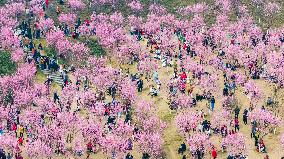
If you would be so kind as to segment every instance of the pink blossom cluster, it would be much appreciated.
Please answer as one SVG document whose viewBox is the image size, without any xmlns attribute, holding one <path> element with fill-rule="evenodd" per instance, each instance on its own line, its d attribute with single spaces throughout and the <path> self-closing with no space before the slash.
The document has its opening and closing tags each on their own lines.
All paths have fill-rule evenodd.
<svg viewBox="0 0 284 159">
<path fill-rule="evenodd" d="M 208 135 L 200 133 L 195 133 L 197 134 L 194 134 L 190 136 L 186 139 L 189 146 L 189 150 L 191 153 L 195 153 L 198 150 L 204 150 L 204 152 L 207 152 L 211 147 L 211 143 L 209 139 Z"/>
<path fill-rule="evenodd" d="M 149 6 L 149 10 L 151 13 L 158 14 L 159 15 L 160 13 L 160 15 L 166 13 L 167 11 L 165 7 L 161 5 L 157 4 L 153 4 Z"/>
<path fill-rule="evenodd" d="M 43 19 L 44 18 L 40 19 L 38 24 L 40 29 L 46 31 L 47 31 L 54 28 L 54 22 L 51 18 Z"/>
<path fill-rule="evenodd" d="M 44 13 L 43 8 L 43 4 L 46 2 L 43 0 L 32 0 L 29 2 L 30 8 L 30 9 L 33 13 L 34 14 L 37 16 L 43 16 L 42 14 Z"/>
<path fill-rule="evenodd" d="M 234 156 L 239 155 L 246 155 L 246 151 L 245 140 L 243 134 L 239 133 L 234 133 L 236 134 L 230 134 L 226 136 L 226 137 L 222 139 L 222 147 L 223 145 L 226 149 L 227 153 Z"/>
<path fill-rule="evenodd" d="M 67 2 L 70 7 L 74 10 L 77 10 L 84 9 L 86 6 L 84 2 L 80 0 L 68 0 L 68 2 Z"/>
<path fill-rule="evenodd" d="M 132 1 L 131 3 L 128 3 L 128 5 L 132 10 L 137 11 L 141 11 L 143 8 L 143 6 L 140 1 L 134 0 L 136 1 Z"/>
<path fill-rule="evenodd" d="M 69 26 L 70 27 L 74 26 L 75 24 L 76 18 L 77 18 L 76 14 L 70 13 L 68 13 L 66 14 L 63 13 L 59 15 L 58 19 L 60 22 L 65 24 Z"/>
<path fill-rule="evenodd" d="M 281 119 L 273 114 L 273 113 L 267 110 L 256 108 L 249 114 L 249 118 L 253 121 L 256 121 L 261 129 L 267 129 L 272 127 L 273 128 L 278 127 L 281 122 Z"/>
<path fill-rule="evenodd" d="M 191 6 L 189 6 L 182 8 L 180 8 L 179 11 L 182 15 L 196 14 L 200 14 L 205 12 L 209 9 L 207 5 L 204 3 L 198 3 Z"/>
<path fill-rule="evenodd" d="M 161 155 L 162 151 L 162 147 L 163 141 L 161 134 L 157 133 L 142 133 L 138 135 L 139 138 L 138 143 L 140 151 L 144 153 L 147 153 L 152 156 L 156 158 L 157 158 Z"/>
<path fill-rule="evenodd" d="M 158 66 L 156 60 L 149 58 L 144 58 L 139 62 L 138 66 L 138 70 L 142 73 L 147 74 L 151 74 L 151 72 L 155 72 L 153 71 L 157 70 Z"/>
<path fill-rule="evenodd" d="M 229 127 L 232 120 L 232 116 L 230 112 L 226 110 L 222 109 L 223 110 L 213 112 L 212 116 L 210 122 L 211 120 L 211 124 L 212 128 L 220 129 L 224 126 Z"/>
<path fill-rule="evenodd" d="M 203 118 L 198 114 L 191 111 L 186 112 L 180 113 L 176 116 L 176 123 L 179 128 L 180 132 L 183 134 L 188 134 L 190 131 L 195 130 L 196 130 L 198 125 L 203 121 Z"/>
</svg>

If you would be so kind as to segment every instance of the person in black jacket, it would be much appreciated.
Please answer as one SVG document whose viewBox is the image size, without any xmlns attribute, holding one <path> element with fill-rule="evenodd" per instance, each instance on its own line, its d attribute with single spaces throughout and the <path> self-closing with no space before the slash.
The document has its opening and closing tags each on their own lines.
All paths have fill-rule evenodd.
<svg viewBox="0 0 284 159">
<path fill-rule="evenodd" d="M 142 92 L 143 86 L 143 80 L 139 79 L 137 82 L 138 92 Z"/>
<path fill-rule="evenodd" d="M 243 113 L 243 121 L 245 125 L 247 125 L 248 111 L 246 108 Z"/>
<path fill-rule="evenodd" d="M 186 144 L 183 142 L 180 146 L 178 150 L 179 155 L 180 153 L 183 154 L 186 150 Z"/>
<path fill-rule="evenodd" d="M 1 148 L 0 150 L 0 159 L 6 159 L 6 157 L 5 153 Z"/>
<path fill-rule="evenodd" d="M 128 153 L 125 158 L 126 159 L 133 159 L 133 156 L 129 153 Z"/>
</svg>

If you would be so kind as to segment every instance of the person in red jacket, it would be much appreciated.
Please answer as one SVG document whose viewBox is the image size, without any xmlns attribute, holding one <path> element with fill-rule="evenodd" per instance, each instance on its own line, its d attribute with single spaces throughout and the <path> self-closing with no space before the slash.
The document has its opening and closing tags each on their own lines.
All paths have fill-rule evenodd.
<svg viewBox="0 0 284 159">
<path fill-rule="evenodd" d="M 20 137 L 18 140 L 18 144 L 22 146 L 23 144 L 23 137 Z"/>
<path fill-rule="evenodd" d="M 90 21 L 89 23 L 88 17 L 85 21 L 86 26 L 90 26 Z"/>
<path fill-rule="evenodd" d="M 91 153 L 93 148 L 92 142 L 90 141 L 87 145 L 87 149 L 89 153 Z"/>
<path fill-rule="evenodd" d="M 49 1 L 50 0 L 45 0 L 46 9 L 47 7 L 48 9 Z"/>
<path fill-rule="evenodd" d="M 187 77 L 186 73 L 183 71 L 180 75 L 180 78 L 184 83 Z"/>
<path fill-rule="evenodd" d="M 212 158 L 215 159 L 217 158 L 217 152 L 213 146 L 212 154 Z"/>
<path fill-rule="evenodd" d="M 17 125 L 18 124 L 14 123 L 13 122 L 12 129 L 15 133 L 15 134 L 17 138 Z"/>
</svg>

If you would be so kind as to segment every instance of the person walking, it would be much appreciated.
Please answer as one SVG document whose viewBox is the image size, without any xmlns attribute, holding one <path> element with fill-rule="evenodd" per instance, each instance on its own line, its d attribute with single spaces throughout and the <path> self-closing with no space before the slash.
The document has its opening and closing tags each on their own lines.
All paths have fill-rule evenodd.
<svg viewBox="0 0 284 159">
<path fill-rule="evenodd" d="M 235 118 L 234 123 L 235 127 L 235 131 L 236 133 L 238 129 L 238 132 L 240 128 L 239 127 L 239 123 L 238 118 Z"/>
<path fill-rule="evenodd" d="M 213 112 L 214 111 L 215 103 L 215 99 L 213 95 L 210 101 L 211 107 L 211 111 Z"/>
<path fill-rule="evenodd" d="M 53 95 L 54 99 L 54 103 L 59 102 L 59 100 L 60 100 L 58 95 L 56 91 L 54 93 L 54 97 Z"/>
<path fill-rule="evenodd" d="M 140 78 L 137 82 L 137 84 L 138 92 L 142 92 L 143 86 L 143 80 L 141 79 Z"/>
<path fill-rule="evenodd" d="M 217 152 L 215 148 L 213 147 L 212 153 L 211 154 L 213 159 L 216 159 L 217 157 Z"/>
<path fill-rule="evenodd" d="M 241 109 L 237 106 L 234 110 L 235 114 L 235 118 L 238 118 L 240 110 Z"/>
<path fill-rule="evenodd" d="M 245 125 L 247 125 L 248 115 L 248 110 L 246 108 L 243 113 L 243 121 Z"/>
</svg>

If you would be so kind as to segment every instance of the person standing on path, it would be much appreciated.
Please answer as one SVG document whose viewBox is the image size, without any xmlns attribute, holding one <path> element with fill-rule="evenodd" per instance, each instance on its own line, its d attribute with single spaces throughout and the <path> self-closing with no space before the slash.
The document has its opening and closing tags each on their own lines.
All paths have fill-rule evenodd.
<svg viewBox="0 0 284 159">
<path fill-rule="evenodd" d="M 234 123 L 235 127 L 235 131 L 236 133 L 238 129 L 238 132 L 240 128 L 239 127 L 239 122 L 238 118 L 235 118 Z"/>
<path fill-rule="evenodd" d="M 215 103 L 215 99 L 213 95 L 210 101 L 211 107 L 211 111 L 213 112 L 214 111 Z"/>
<path fill-rule="evenodd" d="M 234 110 L 235 114 L 235 118 L 238 118 L 240 110 L 241 109 L 237 106 Z"/>
<path fill-rule="evenodd" d="M 211 154 L 213 159 L 216 159 L 217 157 L 217 152 L 213 146 L 212 154 L 211 152 Z"/>
<path fill-rule="evenodd" d="M 243 113 L 243 121 L 246 126 L 247 124 L 248 114 L 248 110 L 246 108 Z"/>
</svg>

